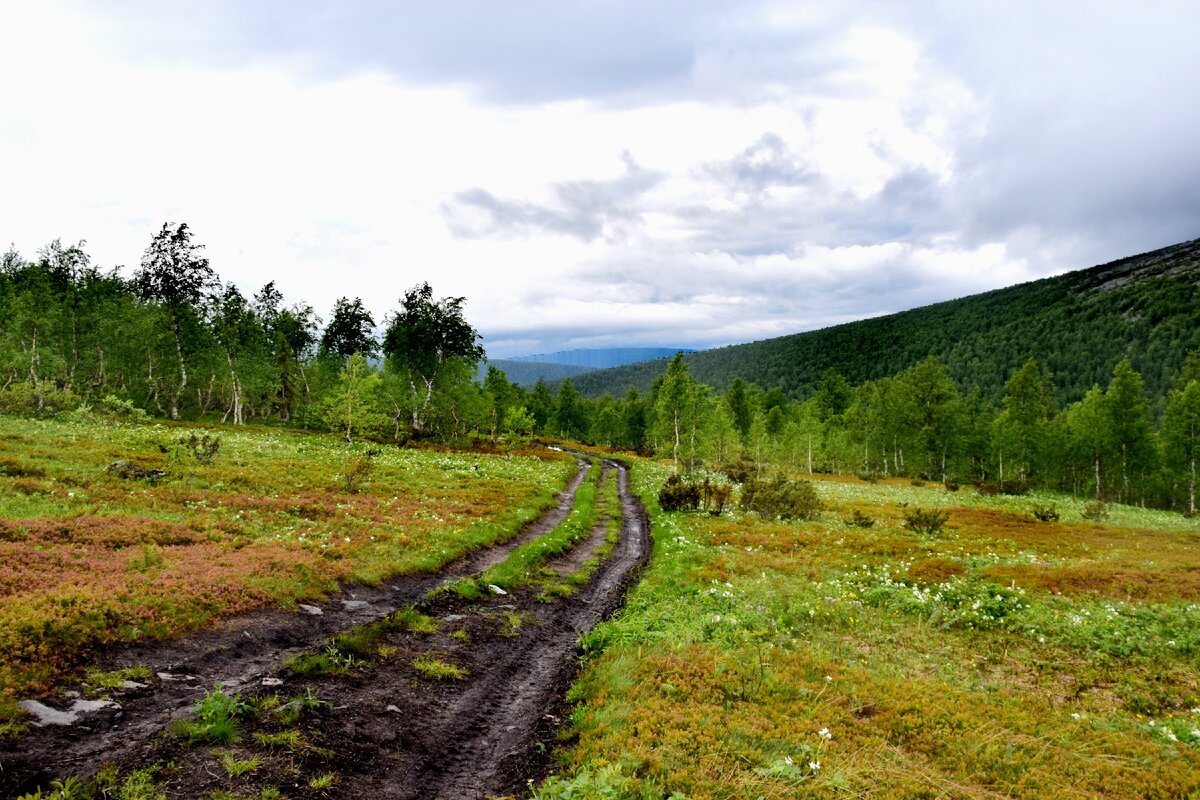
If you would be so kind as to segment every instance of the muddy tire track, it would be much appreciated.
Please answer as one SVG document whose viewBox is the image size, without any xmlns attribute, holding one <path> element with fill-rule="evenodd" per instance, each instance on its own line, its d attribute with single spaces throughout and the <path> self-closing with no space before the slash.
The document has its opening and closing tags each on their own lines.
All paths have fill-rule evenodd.
<svg viewBox="0 0 1200 800">
<path fill-rule="evenodd" d="M 145 643 L 98 654 L 97 665 L 106 670 L 146 664 L 157 676 L 148 686 L 115 694 L 117 707 L 100 710 L 69 726 L 30 727 L 29 733 L 15 740 L 0 741 L 0 797 L 14 796 L 68 776 L 94 773 L 104 762 L 122 761 L 121 755 L 161 734 L 174 720 L 184 717 L 203 693 L 219 682 L 230 690 L 252 690 L 289 656 L 317 648 L 330 637 L 360 624 L 375 621 L 402 607 L 419 602 L 447 580 L 478 574 L 522 545 L 552 530 L 567 517 L 574 505 L 575 495 L 587 476 L 589 463 L 581 459 L 575 476 L 559 495 L 557 504 L 526 526 L 517 536 L 502 543 L 465 554 L 436 573 L 396 576 L 376 587 L 360 585 L 346 587 L 319 604 L 301 604 L 299 611 L 265 610 L 227 620 L 211 630 L 174 641 Z M 66 692 L 51 705 L 69 707 L 75 693 Z"/>
</svg>

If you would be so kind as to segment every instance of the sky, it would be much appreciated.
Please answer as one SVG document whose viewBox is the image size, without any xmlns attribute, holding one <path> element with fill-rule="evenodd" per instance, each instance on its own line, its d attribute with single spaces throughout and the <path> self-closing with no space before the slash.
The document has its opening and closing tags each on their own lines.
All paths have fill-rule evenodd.
<svg viewBox="0 0 1200 800">
<path fill-rule="evenodd" d="M 571 2 L 220 0 L 184 4 L 146 0 L 0 2 L 0 241 L 30 257 L 51 240 L 84 241 L 95 265 L 130 275 L 163 222 L 186 222 L 220 276 L 250 294 L 273 279 L 289 302 L 307 302 L 326 318 L 337 297 L 361 297 L 380 324 L 408 288 L 427 280 L 437 296 L 466 296 L 465 312 L 492 358 L 606 346 L 710 347 L 777 336 L 924 305 L 1105 262 L 1200 236 L 1200 2 L 936 1 L 921 2 Z"/>
</svg>

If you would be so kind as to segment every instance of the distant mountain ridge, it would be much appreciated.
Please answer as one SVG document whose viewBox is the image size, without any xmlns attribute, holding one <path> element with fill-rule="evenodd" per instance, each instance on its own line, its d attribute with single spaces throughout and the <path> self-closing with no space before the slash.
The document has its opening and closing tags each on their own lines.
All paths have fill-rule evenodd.
<svg viewBox="0 0 1200 800">
<path fill-rule="evenodd" d="M 679 352 L 690 353 L 696 351 L 685 348 L 659 347 L 620 347 L 613 348 L 579 349 L 543 354 L 514 357 L 506 360 L 529 362 L 550 363 L 583 367 L 590 369 L 605 369 L 649 360 L 672 357 Z"/>
<path fill-rule="evenodd" d="M 479 366 L 478 380 L 482 381 L 489 365 L 504 371 L 511 382 L 530 388 L 540 379 L 552 383 L 568 378 L 574 378 L 598 369 L 631 364 L 647 360 L 673 356 L 678 352 L 690 353 L 696 351 L 684 348 L 640 347 L 627 347 L 623 348 L 583 349 L 503 359 L 489 359 Z"/>
<path fill-rule="evenodd" d="M 932 354 L 944 361 L 958 384 L 967 389 L 978 385 L 985 396 L 998 400 L 1008 377 L 1031 355 L 1050 371 L 1061 402 L 1077 401 L 1093 384 L 1106 384 L 1115 364 L 1126 355 L 1143 377 L 1149 397 L 1161 400 L 1188 351 L 1200 348 L 1200 243 L 1197 239 L 1102 265 L 955 300 L 809 332 L 692 353 L 684 357 L 696 378 L 723 391 L 737 375 L 764 388 L 779 386 L 794 399 L 810 396 L 825 369 L 834 368 L 853 383 L 894 375 Z M 586 396 L 621 395 L 632 385 L 644 392 L 669 361 L 664 359 L 588 373 L 572 380 Z"/>
</svg>

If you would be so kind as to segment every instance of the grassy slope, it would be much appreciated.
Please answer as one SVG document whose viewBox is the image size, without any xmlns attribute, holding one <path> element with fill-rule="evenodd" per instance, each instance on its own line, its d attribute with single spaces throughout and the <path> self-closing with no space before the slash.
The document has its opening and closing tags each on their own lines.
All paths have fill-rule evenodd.
<svg viewBox="0 0 1200 800">
<path fill-rule="evenodd" d="M 719 518 L 658 512 L 653 496 L 666 471 L 639 463 L 634 475 L 654 518 L 655 550 L 648 572 L 619 617 L 598 627 L 585 642 L 594 656 L 574 690 L 573 744 L 564 754 L 564 775 L 541 786 L 539 798 L 598 797 L 778 798 L 787 797 L 1181 797 L 1200 790 L 1200 543 L 1194 522 L 1169 514 L 1122 507 L 1100 524 L 1081 520 L 1082 505 L 1067 498 L 989 498 L 909 485 L 829 479 L 818 486 L 828 508 L 816 522 L 783 524 L 735 514 Z M 903 529 L 902 512 L 914 506 L 947 508 L 949 530 L 931 539 Z M 1034 503 L 1056 502 L 1063 521 L 1039 524 L 1029 516 Z M 877 520 L 872 528 L 850 527 L 842 521 L 855 508 Z"/>
<path fill-rule="evenodd" d="M 963 386 L 979 385 L 989 396 L 999 396 L 1005 379 L 1032 355 L 1052 371 L 1063 401 L 1077 400 L 1092 385 L 1106 383 L 1117 360 L 1128 354 L 1145 379 L 1151 397 L 1163 396 L 1189 349 L 1200 349 L 1200 239 L 1101 266 L 913 310 L 809 332 L 685 355 L 695 378 L 723 390 L 738 375 L 765 388 L 780 385 L 795 399 L 809 396 L 826 368 L 835 368 L 854 383 L 896 374 L 933 353 L 948 364 L 951 374 Z M 622 395 L 631 384 L 644 391 L 668 363 L 662 360 L 589 373 L 572 380 L 577 388 L 588 396 Z"/>
<path fill-rule="evenodd" d="M 574 460 L 383 447 L 361 491 L 348 493 L 340 477 L 365 450 L 326 436 L 274 430 L 220 430 L 221 448 L 210 465 L 203 465 L 174 445 L 189 429 L 177 426 L 35 421 L 0 417 L 0 611 L 0 698 L 47 687 L 98 643 L 178 635 L 220 616 L 326 592 L 338 581 L 375 582 L 391 574 L 435 569 L 468 549 L 505 538 L 553 502 L 553 495 L 575 471 Z M 105 466 L 118 458 L 167 471 L 168 477 L 154 484 L 106 475 Z"/>
</svg>

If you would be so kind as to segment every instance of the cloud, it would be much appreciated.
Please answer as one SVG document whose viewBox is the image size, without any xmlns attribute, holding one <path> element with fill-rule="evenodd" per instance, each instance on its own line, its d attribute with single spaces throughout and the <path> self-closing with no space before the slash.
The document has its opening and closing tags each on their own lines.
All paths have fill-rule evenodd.
<svg viewBox="0 0 1200 800">
<path fill-rule="evenodd" d="M 455 235 L 467 238 L 496 236 L 508 238 L 544 234 L 560 234 L 575 237 L 587 242 L 601 238 L 612 240 L 624 238 L 641 223 L 637 200 L 664 179 L 662 173 L 640 167 L 627 152 L 622 157 L 626 173 L 612 180 L 575 180 L 552 184 L 553 203 L 544 204 L 498 198 L 489 191 L 478 187 L 458 192 L 453 201 L 442 206 L 448 225 Z"/>
</svg>

